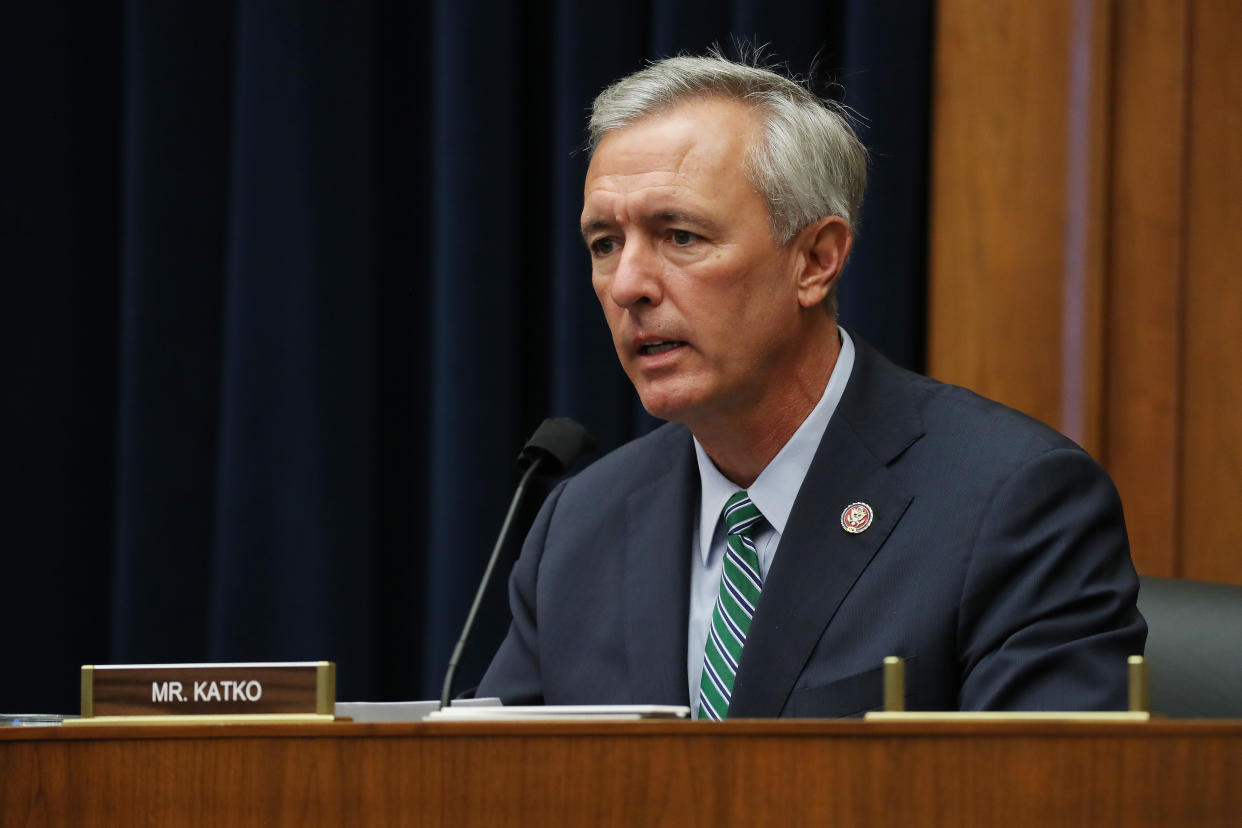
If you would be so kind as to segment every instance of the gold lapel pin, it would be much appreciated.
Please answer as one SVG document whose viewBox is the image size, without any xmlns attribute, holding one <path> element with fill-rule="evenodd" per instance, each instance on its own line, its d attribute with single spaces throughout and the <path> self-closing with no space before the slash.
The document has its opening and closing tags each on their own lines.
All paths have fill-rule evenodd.
<svg viewBox="0 0 1242 828">
<path fill-rule="evenodd" d="M 863 532 L 870 527 L 875 517 L 870 506 L 863 502 L 856 502 L 846 506 L 841 515 L 841 526 L 847 533 L 856 534 Z"/>
</svg>

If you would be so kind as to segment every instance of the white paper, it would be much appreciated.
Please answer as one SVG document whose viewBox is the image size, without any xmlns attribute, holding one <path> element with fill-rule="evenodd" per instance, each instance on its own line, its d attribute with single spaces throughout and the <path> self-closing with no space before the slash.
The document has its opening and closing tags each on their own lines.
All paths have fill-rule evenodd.
<svg viewBox="0 0 1242 828">
<path fill-rule="evenodd" d="M 690 710 L 685 706 L 663 705 L 554 705 L 550 706 L 504 706 L 454 707 L 432 713 L 427 717 L 428 721 L 596 721 L 688 718 Z"/>
<path fill-rule="evenodd" d="M 336 702 L 334 711 L 337 718 L 348 718 L 358 722 L 413 722 L 422 721 L 439 709 L 439 700 L 388 702 Z M 452 700 L 450 704 L 454 707 L 467 707 L 472 706 L 495 707 L 500 706 L 500 699 L 493 698 L 463 699 Z"/>
</svg>

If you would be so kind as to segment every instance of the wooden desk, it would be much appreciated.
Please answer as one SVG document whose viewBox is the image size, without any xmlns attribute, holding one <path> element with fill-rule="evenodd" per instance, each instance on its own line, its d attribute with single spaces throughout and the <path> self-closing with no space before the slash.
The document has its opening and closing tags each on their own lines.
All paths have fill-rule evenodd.
<svg viewBox="0 0 1242 828">
<path fill-rule="evenodd" d="M 496 724 L 352 724 L 0 729 L 0 813 L 4 825 L 481 825 L 732 826 L 736 825 L 1169 826 L 1242 824 L 1242 722 L 1062 723 L 907 723 L 741 721 L 718 724 L 687 722 Z"/>
</svg>

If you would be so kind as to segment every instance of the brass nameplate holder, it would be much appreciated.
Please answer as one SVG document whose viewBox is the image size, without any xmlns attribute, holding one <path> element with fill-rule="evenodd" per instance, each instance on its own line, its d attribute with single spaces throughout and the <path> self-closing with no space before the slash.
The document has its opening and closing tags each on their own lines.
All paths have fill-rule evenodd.
<svg viewBox="0 0 1242 828">
<path fill-rule="evenodd" d="M 1142 656 L 1132 656 L 1128 658 L 1130 711 L 908 711 L 904 710 L 905 690 L 905 666 L 902 659 L 895 657 L 885 657 L 883 665 L 884 699 L 885 710 L 865 713 L 864 719 L 871 721 L 898 721 L 919 722 L 942 721 L 956 722 L 979 721 L 1072 721 L 1095 722 L 1137 722 L 1149 720 L 1147 684 L 1147 666 Z"/>
<path fill-rule="evenodd" d="M 81 675 L 81 719 L 65 719 L 64 725 L 162 724 L 287 722 L 328 722 L 334 720 L 335 686 L 335 665 L 331 662 L 185 664 L 83 665 Z"/>
</svg>

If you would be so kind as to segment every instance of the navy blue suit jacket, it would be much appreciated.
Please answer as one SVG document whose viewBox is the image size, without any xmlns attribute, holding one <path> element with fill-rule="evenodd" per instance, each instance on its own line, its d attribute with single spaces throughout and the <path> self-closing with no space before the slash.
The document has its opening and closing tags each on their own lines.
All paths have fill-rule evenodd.
<svg viewBox="0 0 1242 828">
<path fill-rule="evenodd" d="M 1123 709 L 1126 704 L 1126 657 L 1143 651 L 1147 628 L 1135 605 L 1138 587 L 1117 492 L 1104 471 L 1074 443 L 1037 421 L 967 391 L 899 369 L 855 336 L 857 362 L 806 476 L 765 581 L 735 680 L 729 717 L 848 716 L 881 706 L 880 664 L 890 654 L 907 658 L 907 709 Z M 687 629 L 692 528 L 700 491 L 690 432 L 680 425 L 667 425 L 616 450 L 554 489 L 536 518 L 510 580 L 512 626 L 477 690 L 512 704 L 687 703 Z M 859 535 L 841 529 L 841 511 L 856 500 L 871 505 L 875 522 Z"/>
</svg>

